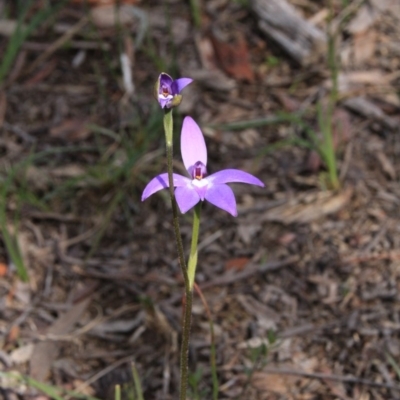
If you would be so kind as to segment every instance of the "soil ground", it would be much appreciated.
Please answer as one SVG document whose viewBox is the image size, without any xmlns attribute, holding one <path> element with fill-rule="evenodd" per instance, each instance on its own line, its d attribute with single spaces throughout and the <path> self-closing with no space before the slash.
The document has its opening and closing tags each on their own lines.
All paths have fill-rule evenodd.
<svg viewBox="0 0 400 400">
<path fill-rule="evenodd" d="M 200 124 L 206 136 L 210 172 L 234 167 L 253 173 L 267 185 L 263 188 L 232 184 L 240 212 L 236 219 L 209 204 L 203 205 L 197 282 L 208 304 L 214 326 L 220 399 L 400 399 L 400 214 L 399 57 L 400 13 L 395 2 L 333 2 L 336 53 L 339 60 L 339 97 L 332 123 L 341 188 L 331 191 L 324 163 L 310 143 L 304 123 L 320 135 L 317 114 L 318 103 L 325 113 L 332 86 L 326 53 L 319 54 L 311 64 L 300 65 L 258 27 L 261 16 L 252 10 L 252 1 L 200 1 L 198 28 L 188 0 L 152 1 L 126 1 L 118 24 L 94 4 L 67 1 L 24 40 L 4 80 L 0 94 L 1 235 L 0 240 L 0 399 L 49 399 L 24 382 L 14 383 L 3 372 L 14 371 L 64 389 L 112 400 L 115 384 L 130 385 L 132 360 L 137 367 L 146 399 L 177 399 L 180 331 L 183 286 L 172 231 L 171 211 L 167 192 L 161 192 L 142 203 L 140 199 L 144 186 L 154 176 L 165 171 L 162 113 L 153 97 L 153 85 L 161 71 L 195 79 L 184 91 L 183 103 L 175 110 L 175 170 L 184 173 L 179 152 L 179 134 L 183 116 L 190 115 Z M 210 330 L 206 309 L 199 296 L 195 295 L 190 353 L 192 398 L 211 399 Z M 300 15 L 326 34 L 329 1 L 290 1 Z M 180 217 L 185 248 L 190 248 L 191 212 Z M 8 21 L 19 17 L 13 1 L 0 1 Z M 39 14 L 47 2 L 37 0 L 27 11 L 26 24 Z M 6 55 L 11 33 L 0 36 L 0 54 Z M 17 275 L 18 262 L 26 267 L 30 279 L 25 283 Z M 130 63 L 131 78 L 121 67 L 121 53 Z M 291 123 L 285 115 L 301 115 L 302 125 Z"/>
</svg>

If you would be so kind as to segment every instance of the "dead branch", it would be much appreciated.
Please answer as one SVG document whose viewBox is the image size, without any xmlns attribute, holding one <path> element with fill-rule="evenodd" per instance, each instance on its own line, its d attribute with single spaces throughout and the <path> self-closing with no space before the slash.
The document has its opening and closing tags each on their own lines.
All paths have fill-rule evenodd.
<svg viewBox="0 0 400 400">
<path fill-rule="evenodd" d="M 326 36 L 320 29 L 301 17 L 294 7 L 285 0 L 252 0 L 251 5 L 252 9 L 259 19 L 259 27 L 264 33 L 275 41 L 296 61 L 303 66 L 308 65 L 317 60 L 321 55 L 326 53 Z"/>
</svg>

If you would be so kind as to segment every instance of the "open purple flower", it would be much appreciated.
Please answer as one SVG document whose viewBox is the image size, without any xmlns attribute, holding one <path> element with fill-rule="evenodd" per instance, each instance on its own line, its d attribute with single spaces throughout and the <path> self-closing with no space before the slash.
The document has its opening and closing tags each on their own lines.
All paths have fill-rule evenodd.
<svg viewBox="0 0 400 400">
<path fill-rule="evenodd" d="M 171 108 L 177 106 L 181 103 L 182 99 L 182 95 L 179 94 L 186 86 L 190 84 L 193 80 L 189 78 L 180 78 L 173 81 L 172 77 L 165 73 L 161 73 L 156 83 L 155 88 L 155 96 L 160 105 L 162 109 L 167 108 Z"/>
<path fill-rule="evenodd" d="M 237 216 L 236 200 L 232 190 L 226 183 L 244 183 L 251 184 L 263 187 L 264 185 L 259 179 L 250 174 L 240 170 L 234 169 L 226 169 L 207 176 L 207 151 L 203 135 L 197 123 L 190 117 L 186 117 L 183 122 L 181 137 L 181 151 L 183 162 L 188 172 L 190 178 L 177 174 L 173 174 L 176 200 L 182 213 L 185 213 L 193 207 L 200 201 L 206 200 L 234 216 Z M 142 195 L 142 202 L 157 191 L 169 187 L 168 174 L 164 173 L 157 176 L 150 181 L 145 188 Z"/>
</svg>

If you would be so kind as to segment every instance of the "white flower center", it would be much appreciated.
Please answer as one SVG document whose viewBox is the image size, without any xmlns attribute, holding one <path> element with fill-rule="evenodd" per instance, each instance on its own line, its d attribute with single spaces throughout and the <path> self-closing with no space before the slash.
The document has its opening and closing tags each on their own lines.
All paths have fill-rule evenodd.
<svg viewBox="0 0 400 400">
<path fill-rule="evenodd" d="M 159 95 L 159 99 L 171 99 L 174 97 L 170 94 L 168 94 L 160 93 Z"/>
<path fill-rule="evenodd" d="M 200 188 L 204 187 L 208 185 L 208 183 L 207 179 L 203 179 L 197 180 L 199 179 L 193 179 L 192 181 L 192 185 L 196 187 Z"/>
</svg>

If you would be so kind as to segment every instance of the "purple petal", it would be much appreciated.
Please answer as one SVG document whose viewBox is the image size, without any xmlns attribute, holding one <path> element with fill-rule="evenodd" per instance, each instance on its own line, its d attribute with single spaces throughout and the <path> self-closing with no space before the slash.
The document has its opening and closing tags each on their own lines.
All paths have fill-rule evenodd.
<svg viewBox="0 0 400 400">
<path fill-rule="evenodd" d="M 188 85 L 192 82 L 193 82 L 193 79 L 187 78 L 178 78 L 180 79 L 176 79 L 172 84 L 172 88 L 173 94 L 178 94 Z"/>
<path fill-rule="evenodd" d="M 170 102 L 171 102 L 171 98 L 164 98 L 160 96 L 158 99 L 159 105 L 160 103 L 161 108 L 165 108 L 166 105 Z"/>
<path fill-rule="evenodd" d="M 169 187 L 168 177 L 168 173 L 164 173 L 157 176 L 150 181 L 145 188 L 142 195 L 142 202 L 150 196 L 158 191 Z M 173 174 L 174 186 L 179 187 L 184 186 L 190 184 L 191 180 L 187 178 L 178 174 Z"/>
<path fill-rule="evenodd" d="M 197 124 L 191 117 L 188 116 L 184 118 L 181 134 L 181 151 L 183 162 L 190 175 L 193 165 L 197 162 L 202 162 L 206 167 L 207 163 L 207 151 L 204 138 L 199 126 Z"/>
<path fill-rule="evenodd" d="M 205 199 L 214 205 L 226 211 L 232 215 L 237 216 L 236 202 L 234 194 L 231 188 L 224 184 L 219 185 L 213 185 L 209 187 L 206 193 Z"/>
<path fill-rule="evenodd" d="M 197 204 L 200 200 L 200 198 L 198 194 L 195 189 L 190 186 L 179 186 L 175 191 L 175 197 L 181 212 L 184 214 L 185 213 Z"/>
<path fill-rule="evenodd" d="M 173 81 L 172 77 L 167 74 L 162 72 L 159 76 L 159 87 L 161 88 L 162 85 L 165 85 L 169 87 L 170 88 L 172 87 Z"/>
<path fill-rule="evenodd" d="M 205 178 L 200 180 L 194 179 L 193 179 L 191 183 L 191 187 L 196 191 L 202 201 L 205 199 L 205 195 L 210 185 L 210 183 L 207 178 Z"/>
<path fill-rule="evenodd" d="M 211 183 L 216 185 L 228 183 L 245 183 L 259 186 L 264 187 L 264 183 L 254 176 L 246 172 L 240 170 L 234 169 L 227 169 L 225 170 L 219 171 L 211 175 L 207 178 Z"/>
</svg>

